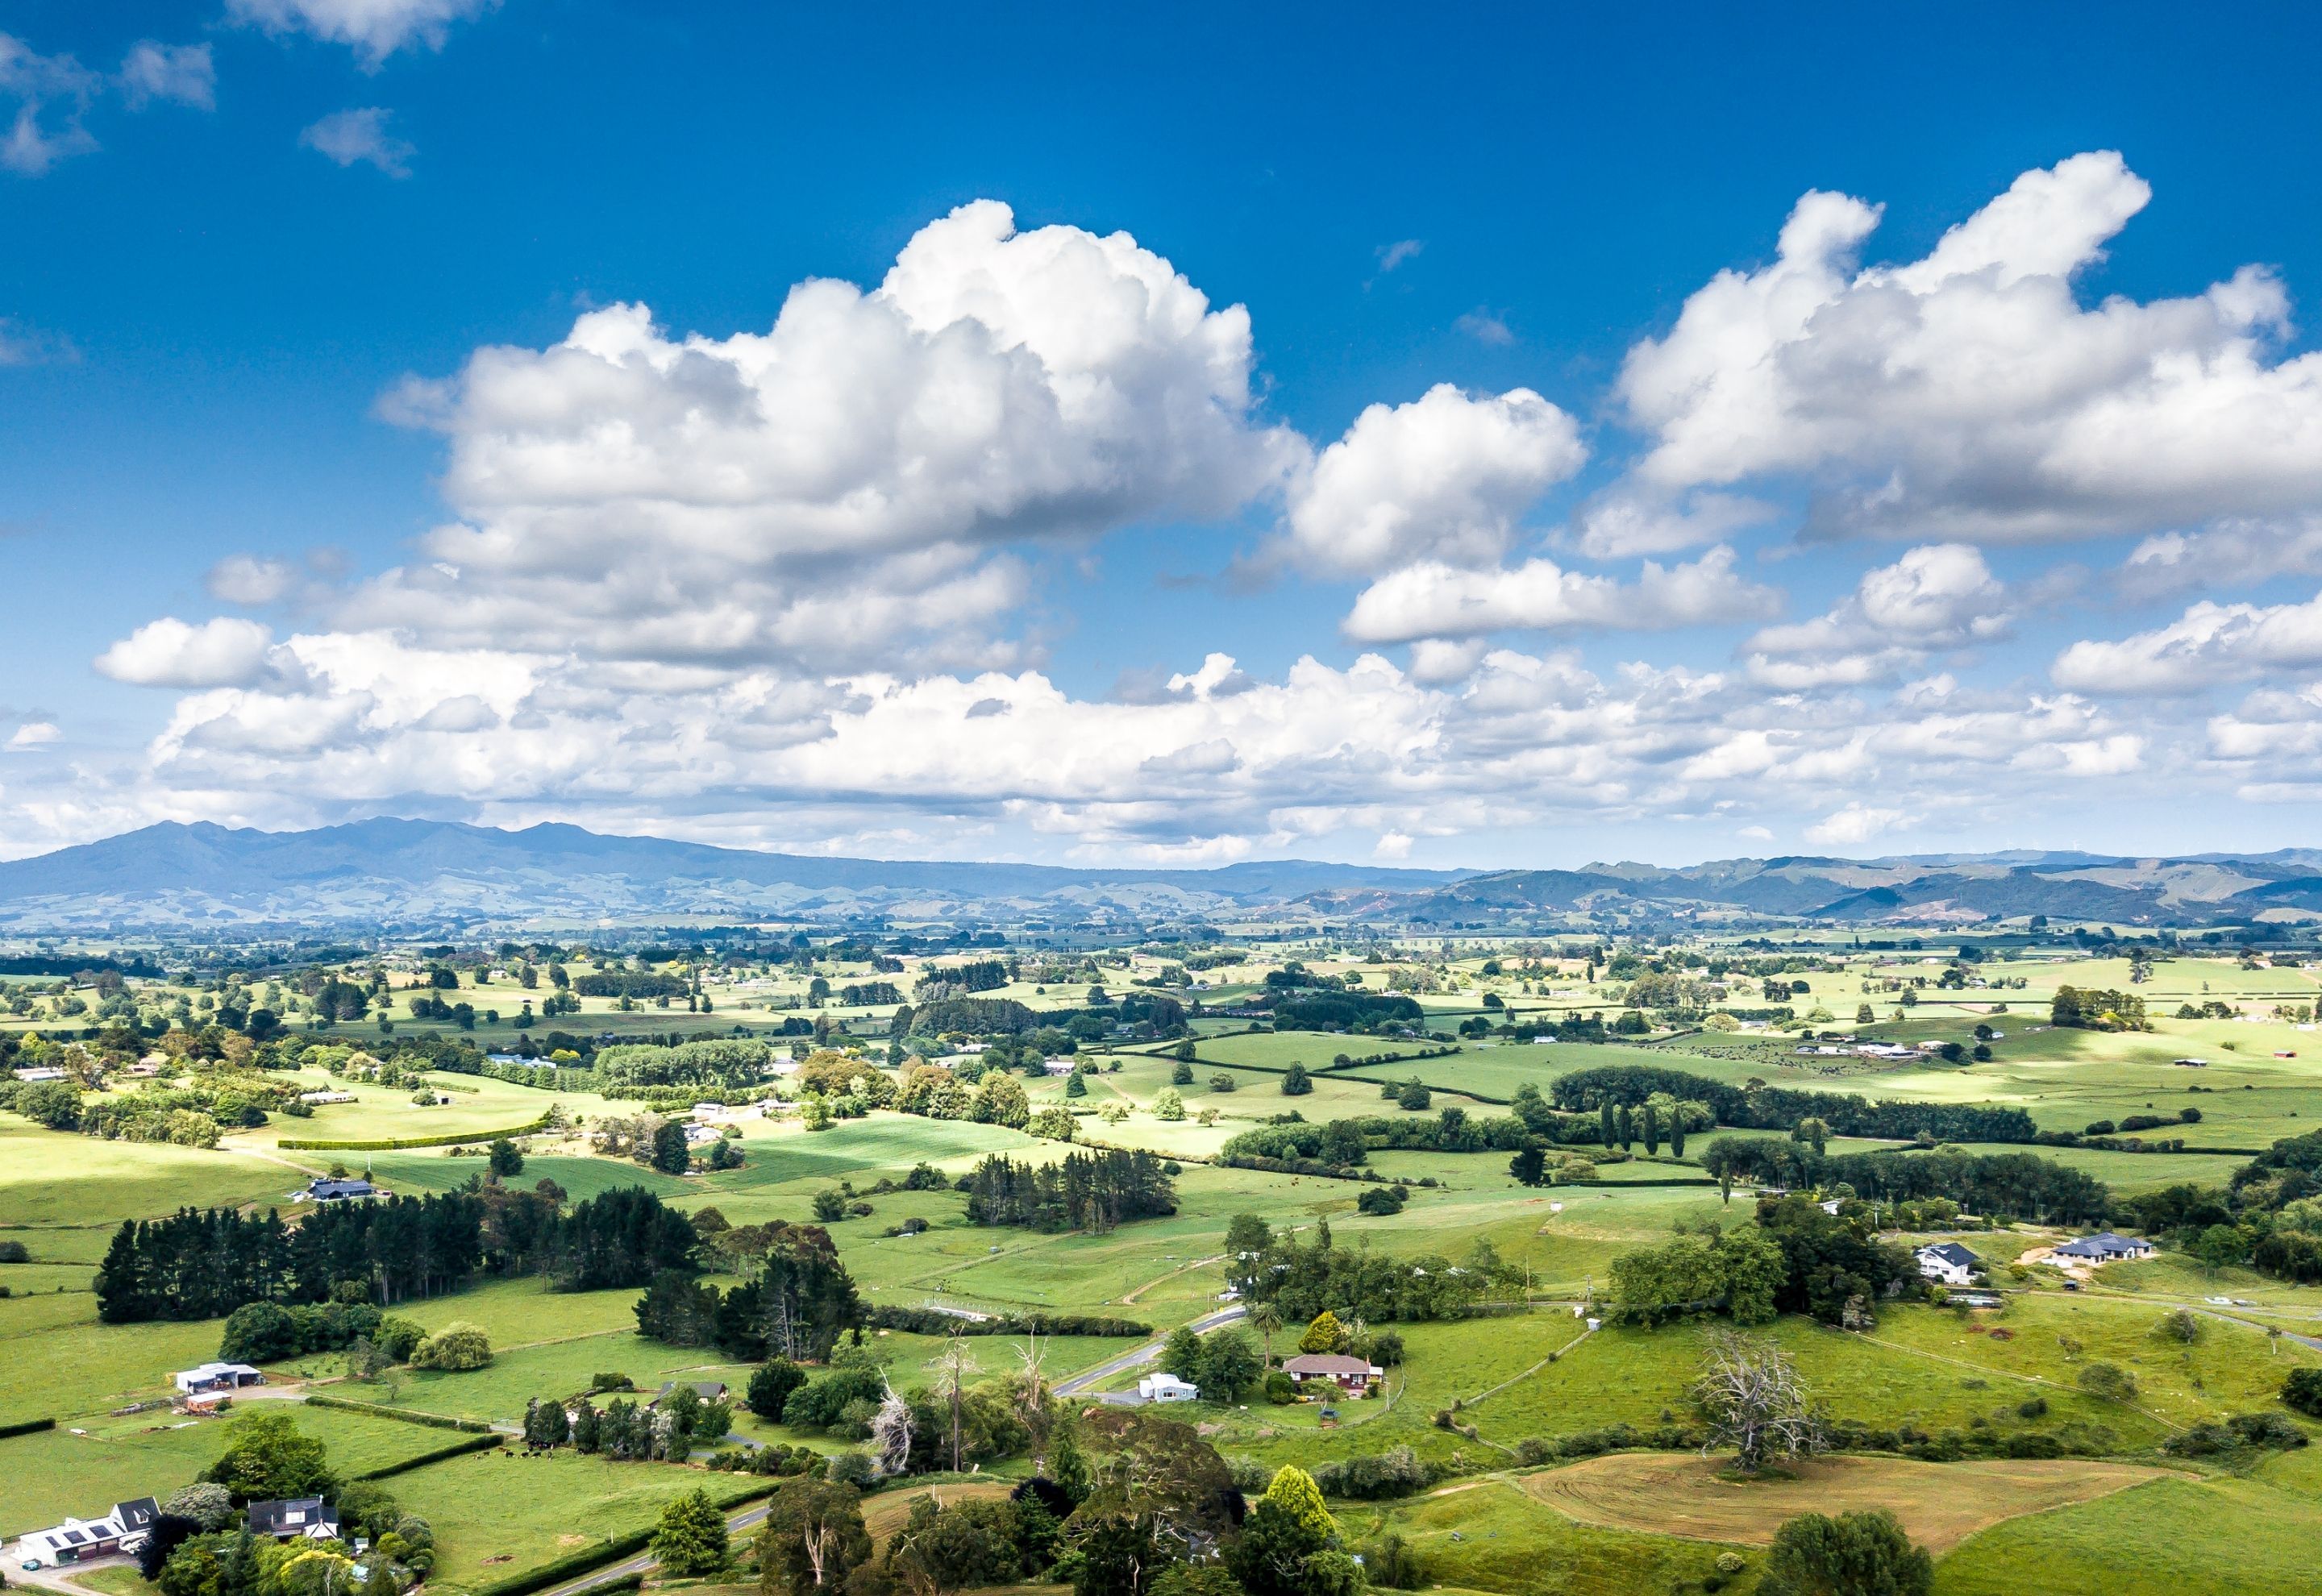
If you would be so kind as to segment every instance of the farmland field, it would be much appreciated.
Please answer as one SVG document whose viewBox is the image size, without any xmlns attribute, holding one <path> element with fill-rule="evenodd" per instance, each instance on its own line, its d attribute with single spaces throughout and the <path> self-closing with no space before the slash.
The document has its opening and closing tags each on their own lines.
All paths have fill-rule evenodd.
<svg viewBox="0 0 2322 1596">
<path fill-rule="evenodd" d="M 1754 1557 L 1795 1504 L 1893 1506 L 1940 1560 L 1939 1591 L 1982 1596 L 2035 1558 L 2059 1588 L 2142 1589 L 2150 1523 L 2194 1546 L 2225 1546 L 2210 1514 L 2259 1511 L 2294 1525 L 2322 1510 L 2322 1476 L 2297 1453 L 2223 1473 L 2164 1458 L 2164 1439 L 2233 1415 L 2272 1410 L 2287 1371 L 2322 1365 L 2322 1291 L 2177 1250 L 2106 1268 L 2071 1294 L 2051 1271 L 2006 1267 L 2068 1233 L 2033 1224 L 1957 1232 L 2009 1292 L 1997 1312 L 1888 1301 L 1855 1334 L 1789 1314 L 1761 1331 L 1833 1419 L 1924 1437 L 2048 1436 L 2093 1456 L 1949 1464 L 1861 1453 L 1809 1465 L 1796 1483 L 1733 1486 L 1692 1453 L 1623 1452 L 1544 1472 L 1521 1466 L 1545 1442 L 1623 1423 L 1641 1430 L 1692 1421 L 1705 1323 L 1586 1325 L 1604 1313 L 1616 1261 L 1679 1233 L 1754 1223 L 1748 1192 L 1724 1199 L 1696 1161 L 1717 1135 L 1786 1136 L 1775 1129 L 1696 1132 L 1686 1153 L 1602 1159 L 1586 1184 L 1519 1185 L 1506 1154 L 1370 1149 L 1366 1181 L 1205 1163 L 1237 1133 L 1287 1114 L 1431 1126 L 1446 1108 L 1490 1117 L 1527 1082 L 1546 1091 L 1573 1070 L 1639 1065 L 1903 1100 L 2018 1103 L 2050 1128 L 2199 1106 L 2182 1134 L 2207 1147 L 2256 1145 L 2322 1113 L 2322 1059 L 2274 1059 L 2266 1024 L 2158 1018 L 2151 1034 L 2061 1032 L 2036 1023 L 2063 966 L 2039 965 L 2005 999 L 1934 994 L 1870 1031 L 1908 1040 L 2000 1030 L 1989 1063 L 1866 1065 L 1797 1054 L 1786 1038 L 1704 1031 L 1640 1044 L 1465 1041 L 1457 1053 L 1336 1068 L 1335 1057 L 1422 1046 L 1304 1032 L 1202 1035 L 1189 1066 L 1170 1044 L 1087 1048 L 1084 1097 L 1056 1074 L 1021 1080 L 1033 1108 L 1071 1107 L 1082 1141 L 1176 1157 L 1174 1214 L 1060 1232 L 972 1225 L 955 1181 L 993 1153 L 1045 1166 L 1072 1149 L 1002 1126 L 876 1110 L 810 1132 L 793 1103 L 742 1119 L 738 1168 L 669 1172 L 592 1153 L 585 1135 L 527 1136 L 511 1186 L 553 1181 L 571 1203 L 629 1187 L 731 1225 L 821 1224 L 865 1304 L 897 1309 L 1116 1316 L 1166 1331 L 1220 1308 L 1227 1223 L 1252 1212 L 1281 1233 L 1422 1270 L 1492 1268 L 1476 1318 L 1393 1324 L 1403 1353 L 1374 1400 L 1199 1403 L 1191 1414 L 1224 1456 L 1261 1470 L 1410 1449 L 1436 1476 L 1427 1491 L 1392 1505 L 1334 1504 L 1350 1535 L 1403 1534 L 1440 1588 L 1504 1594 L 1699 1586 L 1725 1552 Z M 30 1256 L 0 1269 L 0 1421 L 53 1415 L 60 1428 L 0 1441 L 0 1465 L 29 1482 L 8 1496 L 7 1529 L 186 1482 L 217 1455 L 228 1420 L 112 1410 L 166 1393 L 169 1373 L 217 1354 L 220 1320 L 99 1325 L 89 1280 L 118 1220 L 188 1205 L 283 1206 L 308 1173 L 342 1163 L 406 1195 L 466 1189 L 489 1169 L 475 1150 L 280 1151 L 278 1142 L 490 1131 L 528 1122 L 553 1101 L 590 1118 L 636 1114 L 636 1101 L 431 1072 L 453 1101 L 422 1108 L 407 1089 L 361 1085 L 356 1101 L 233 1135 L 215 1152 L 64 1135 L 0 1116 L 0 1240 L 22 1239 Z M 354 1379 L 347 1354 L 320 1351 L 270 1363 L 272 1397 L 350 1473 L 431 1452 L 456 1432 L 278 1400 L 306 1389 L 419 1415 L 511 1426 L 535 1398 L 566 1399 L 614 1374 L 648 1394 L 676 1379 L 746 1384 L 753 1368 L 710 1345 L 674 1345 L 639 1334 L 635 1289 L 555 1293 L 539 1277 L 482 1274 L 467 1289 L 394 1305 L 426 1330 L 474 1323 L 494 1349 L 489 1366 L 459 1373 L 405 1366 Z M 444 1555 L 434 1582 L 455 1592 L 650 1520 L 663 1502 L 706 1476 L 680 1467 L 490 1452 L 399 1475 L 396 1494 L 435 1524 Z M 2221 1189 L 2247 1157 L 1976 1143 L 1963 1151 L 2045 1158 L 2092 1175 L 2124 1198 L 2185 1182 Z M 929 1335 L 873 1331 L 864 1344 L 899 1391 L 924 1388 L 944 1343 Z M 1147 1336 L 1048 1337 L 1042 1367 L 1052 1382 L 1133 1352 Z M 737 1411 L 732 1427 L 745 1440 L 845 1451 L 860 1432 L 798 1429 Z M 975 1379 L 993 1383 L 1019 1368 L 1020 1336 L 971 1341 Z M 1463 990 L 1429 999 L 1437 1023 L 1479 1012 L 1473 970 Z M 2097 1363 L 2127 1372 L 2133 1394 L 2091 1395 L 2081 1377 Z M 2268 1551 L 2218 1589 L 2256 1589 L 2284 1573 Z M 1382 1087 L 1416 1077 L 1434 1090 L 1426 1109 L 1403 1109 Z M 909 1493 L 873 1495 L 874 1525 L 900 1523 Z M 1383 1181 L 1408 1192 L 1398 1212 L 1358 1211 Z M 1280 1358 L 1303 1330 L 1287 1324 L 1256 1336 Z M 2162 1331 L 2180 1306 L 2201 1316 L 2190 1342 Z M 1281 1091 L 1291 1061 L 1316 1072 L 1305 1094 Z M 922 1163 L 944 1178 L 926 1190 L 897 1184 Z M 1837 1154 L 1899 1145 L 1833 1137 Z M 1816 982 L 1844 1008 L 1853 977 Z M 1100 1382 L 1116 1393 L 1134 1386 L 1135 1364 Z M 1176 1092 L 1185 1117 L 1158 1117 L 1162 1091 Z M 738 1284 L 706 1253 L 704 1280 Z"/>
<path fill-rule="evenodd" d="M 1883 1509 L 1896 1513 L 1913 1539 L 1940 1555 L 1979 1531 L 2006 1519 L 2087 1501 L 2166 1477 L 2159 1469 L 2072 1460 L 1983 1462 L 1939 1464 L 1890 1457 L 1833 1457 L 1787 1465 L 1758 1481 L 1739 1480 L 1717 1460 L 1664 1454 L 1630 1454 L 1598 1458 L 1525 1477 L 1525 1489 L 1539 1500 L 1571 1519 L 1602 1528 L 1642 1530 L 1728 1544 L 1769 1546 L 1782 1522 L 1801 1512 L 1837 1513 Z"/>
</svg>

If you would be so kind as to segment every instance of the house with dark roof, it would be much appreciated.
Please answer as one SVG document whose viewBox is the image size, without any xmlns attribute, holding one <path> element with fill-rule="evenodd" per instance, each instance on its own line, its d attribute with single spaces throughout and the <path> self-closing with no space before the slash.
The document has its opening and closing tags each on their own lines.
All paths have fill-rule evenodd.
<svg viewBox="0 0 2322 1596">
<path fill-rule="evenodd" d="M 1922 1246 L 1915 1250 L 1915 1257 L 1923 1277 L 1951 1286 L 1964 1286 L 1970 1283 L 1974 1274 L 1982 1267 L 1980 1259 L 1967 1248 L 1956 1243 L 1944 1243 Z"/>
<path fill-rule="evenodd" d="M 2094 1236 L 2062 1244 L 2052 1250 L 2055 1258 L 2071 1263 L 2097 1264 L 2116 1261 L 2142 1259 L 2153 1256 L 2156 1249 L 2150 1242 L 2106 1231 Z"/>
<path fill-rule="evenodd" d="M 245 1515 L 250 1533 L 277 1538 L 337 1539 L 341 1529 L 337 1508 L 317 1498 L 250 1502 Z"/>
<path fill-rule="evenodd" d="M 312 1180 L 303 1194 L 305 1198 L 320 1202 L 370 1199 L 380 1194 L 369 1179 L 337 1179 L 317 1177 Z"/>
<path fill-rule="evenodd" d="M 724 1382 L 687 1382 L 704 1402 L 726 1400 L 729 1388 Z M 664 1382 L 646 1406 L 657 1407 L 669 1397 L 679 1382 Z"/>
<path fill-rule="evenodd" d="M 1284 1361 L 1283 1371 L 1299 1386 L 1329 1384 L 1350 1395 L 1360 1396 L 1368 1392 L 1383 1376 L 1383 1369 L 1360 1358 L 1337 1354 L 1301 1354 Z"/>
</svg>

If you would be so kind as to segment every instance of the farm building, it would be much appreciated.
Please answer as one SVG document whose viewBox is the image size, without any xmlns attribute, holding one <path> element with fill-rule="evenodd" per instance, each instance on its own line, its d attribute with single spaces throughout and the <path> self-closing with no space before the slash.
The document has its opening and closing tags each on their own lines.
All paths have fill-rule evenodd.
<svg viewBox="0 0 2322 1596">
<path fill-rule="evenodd" d="M 1301 1387 L 1314 1382 L 1327 1382 L 1351 1395 L 1363 1395 L 1383 1376 L 1384 1370 L 1360 1358 L 1334 1354 L 1302 1354 L 1285 1360 L 1282 1370 Z"/>
<path fill-rule="evenodd" d="M 265 1377 L 261 1370 L 246 1363 L 213 1362 L 173 1374 L 173 1382 L 179 1393 L 189 1394 L 234 1390 L 246 1385 L 263 1384 Z"/>
<path fill-rule="evenodd" d="M 363 1199 L 380 1195 L 377 1189 L 369 1179 L 334 1179 L 326 1177 L 316 1177 L 311 1181 L 302 1196 L 318 1202 Z"/>
</svg>

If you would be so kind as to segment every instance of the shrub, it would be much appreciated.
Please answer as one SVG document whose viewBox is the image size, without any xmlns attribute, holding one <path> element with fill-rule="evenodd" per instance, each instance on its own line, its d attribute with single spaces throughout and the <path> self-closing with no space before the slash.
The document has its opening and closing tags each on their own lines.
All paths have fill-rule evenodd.
<svg viewBox="0 0 2322 1596">
<path fill-rule="evenodd" d="M 458 1372 L 480 1369 L 490 1364 L 493 1356 L 486 1332 L 479 1326 L 464 1321 L 456 1321 L 419 1345 L 409 1360 L 414 1367 Z"/>
<path fill-rule="evenodd" d="M 2294 1409 L 2316 1418 L 2322 1418 L 2322 1368 L 2302 1368 L 2290 1372 L 2282 1387 L 2280 1400 Z"/>
<path fill-rule="evenodd" d="M 2029 1421 L 2046 1416 L 2049 1410 L 2049 1405 L 2044 1396 L 2034 1396 L 2020 1403 L 2016 1410 L 2020 1417 Z"/>
</svg>

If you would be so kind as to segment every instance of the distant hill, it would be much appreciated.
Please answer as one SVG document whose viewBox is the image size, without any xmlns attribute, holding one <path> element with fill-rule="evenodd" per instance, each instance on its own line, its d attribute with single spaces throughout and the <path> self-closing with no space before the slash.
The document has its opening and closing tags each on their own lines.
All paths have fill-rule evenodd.
<svg viewBox="0 0 2322 1596">
<path fill-rule="evenodd" d="M 762 853 L 653 838 L 608 835 L 554 823 L 513 832 L 455 823 L 386 818 L 287 834 L 171 822 L 0 866 L 0 929 L 81 926 L 167 926 L 328 924 L 421 925 L 481 920 L 573 921 L 895 912 L 941 916 L 966 911 L 1044 913 L 1076 920 L 1091 914 L 1191 915 L 1289 900 L 1320 890 L 1367 889 L 1409 894 L 1451 882 L 1466 872 L 1283 861 L 1248 862 L 1207 870 L 1090 869 L 965 862 L 894 862 Z"/>
<path fill-rule="evenodd" d="M 1929 855 L 1858 860 L 1819 856 L 1729 859 L 1676 869 L 1623 861 L 1568 870 L 1435 871 L 1279 860 L 1193 870 L 832 858 L 749 851 L 543 824 L 518 832 L 436 821 L 379 819 L 302 832 L 272 832 L 168 823 L 0 866 L 0 931 L 350 926 L 419 928 L 481 924 L 579 925 L 855 915 L 1073 922 L 1212 917 L 1267 906 L 1320 918 L 1424 925 L 1520 925 L 1609 912 L 1796 919 L 1862 925 L 1970 925 L 2025 916 L 2174 926 L 2322 914 L 2322 852 L 2136 859 L 2075 852 Z"/>
<path fill-rule="evenodd" d="M 1325 889 L 1308 899 L 1318 911 L 1359 919 L 1453 923 L 1482 918 L 1646 909 L 1728 916 L 1745 915 L 1855 924 L 1970 925 L 2043 914 L 2053 919 L 2179 926 L 2247 921 L 2269 911 L 2291 911 L 2293 918 L 2322 915 L 2322 881 L 2312 850 L 2285 850 L 2278 853 L 2140 859 L 2073 852 L 1913 856 L 1863 860 L 1806 856 L 1717 861 L 1679 869 L 1633 863 L 1593 863 L 1578 870 L 1489 871 L 1417 891 Z"/>
</svg>

